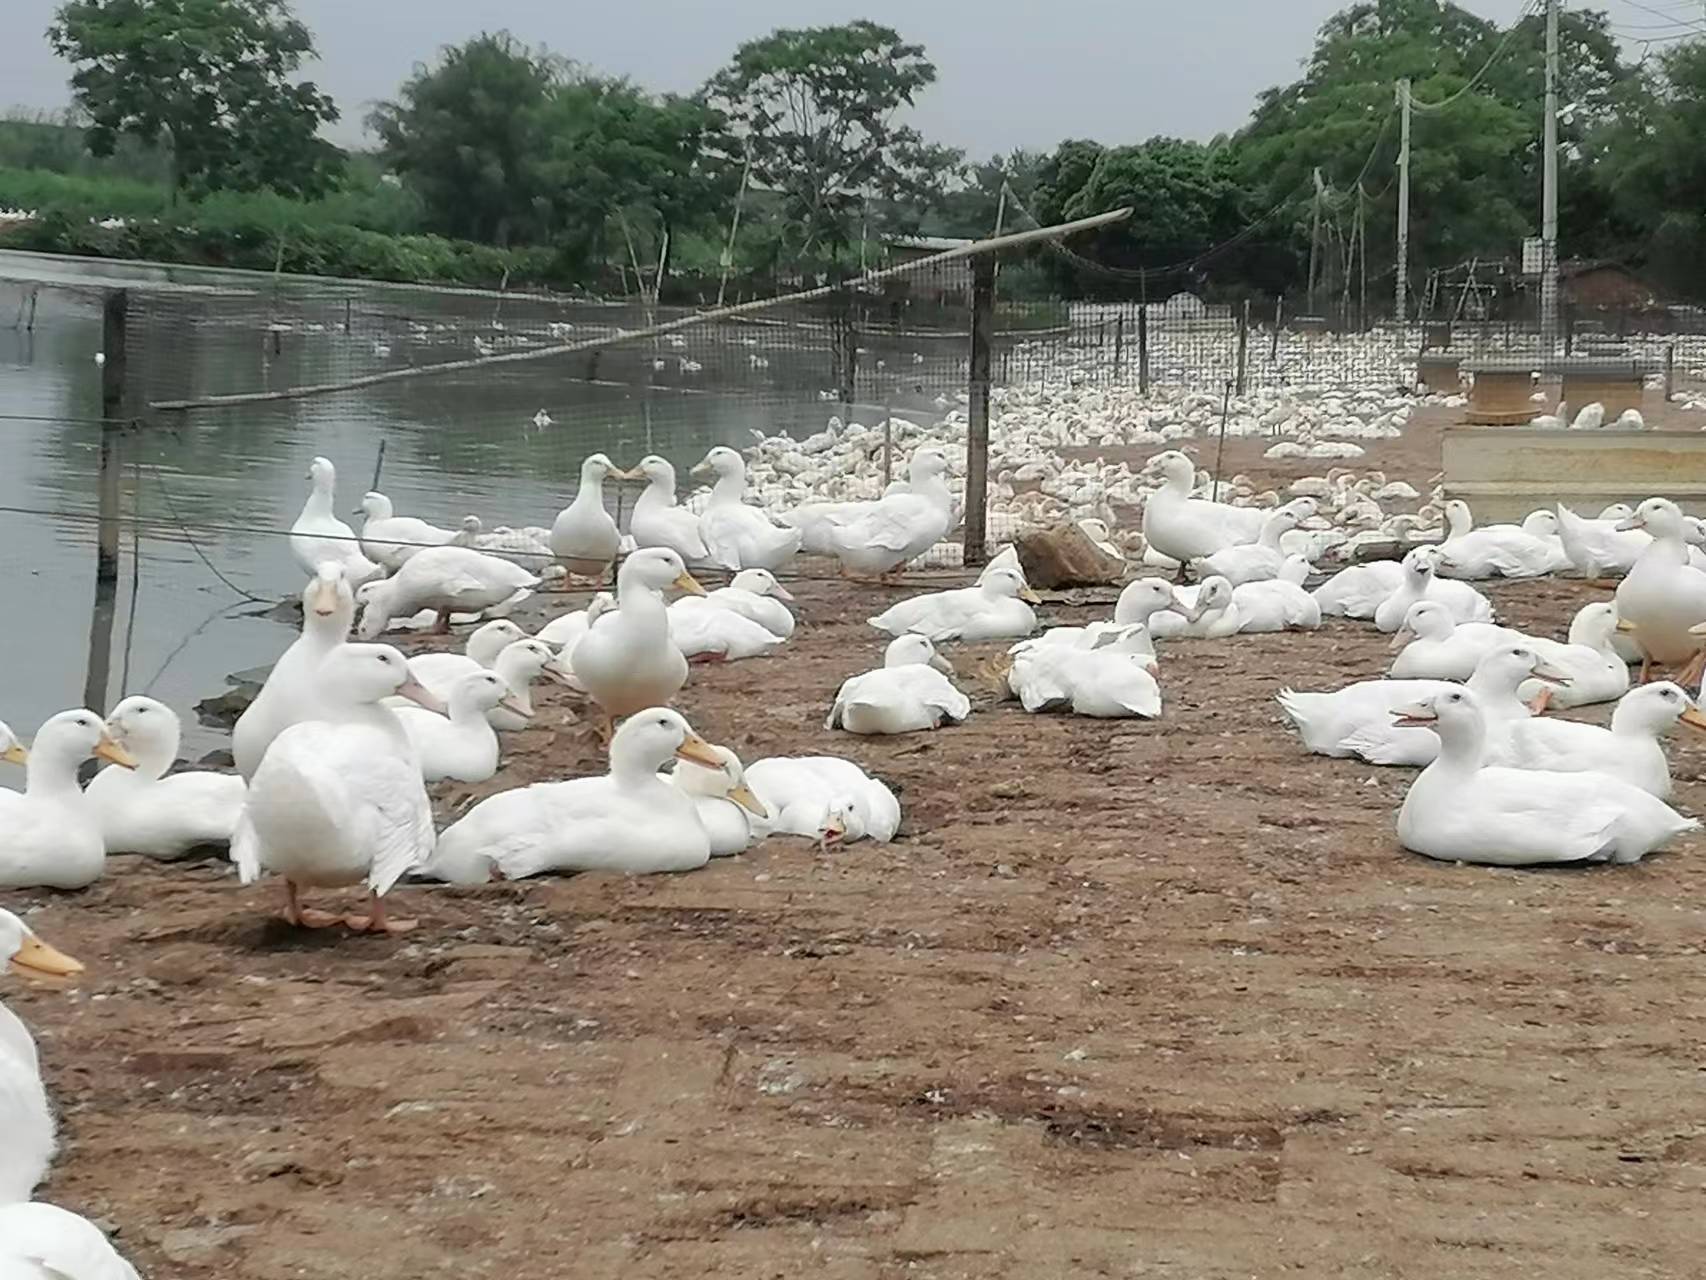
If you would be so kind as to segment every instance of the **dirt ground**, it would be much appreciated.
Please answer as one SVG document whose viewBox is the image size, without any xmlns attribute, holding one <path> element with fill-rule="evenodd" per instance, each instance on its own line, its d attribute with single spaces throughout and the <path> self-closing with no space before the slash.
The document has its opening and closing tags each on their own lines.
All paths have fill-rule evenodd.
<svg viewBox="0 0 1706 1280">
<path fill-rule="evenodd" d="M 1167 647 L 1164 719 L 1154 724 L 1029 716 L 981 691 L 965 726 L 890 740 L 824 734 L 821 718 L 840 678 L 874 664 L 883 646 L 861 620 L 898 593 L 801 583 L 801 630 L 776 658 L 696 670 L 679 703 L 700 731 L 744 756 L 832 750 L 861 761 L 901 792 L 906 821 L 892 846 L 861 842 L 831 856 L 787 838 L 682 877 L 581 876 L 461 890 L 403 886 L 395 896 L 423 927 L 404 940 L 294 933 L 272 918 L 279 886 L 240 887 L 223 864 L 167 867 L 123 857 L 86 893 L 5 897 L 90 971 L 69 993 L 7 984 L 3 997 L 36 1029 L 65 1144 L 44 1196 L 99 1218 L 153 1280 L 418 1280 L 423 1276 L 844 1278 L 1127 1277 L 1682 1277 L 1702 1274 L 1706 1125 L 1696 1104 L 1706 1071 L 1706 842 L 1694 840 L 1635 867 L 1527 873 L 1435 864 L 1398 850 L 1392 820 L 1411 774 L 1304 755 L 1271 701 L 1279 686 L 1330 687 L 1383 670 L 1387 641 L 1362 626 Z M 552 690 L 544 722 L 511 741 L 503 785 L 594 769 L 593 753 L 549 727 L 561 712 Z M 1589 593 L 1577 583 L 1495 587 L 1508 621 L 1556 631 Z M 1678 741 L 1679 805 L 1706 812 L 1706 749 Z M 997 648 L 954 649 L 963 672 Z M 1049 606 L 1050 623 L 1106 610 Z"/>
</svg>

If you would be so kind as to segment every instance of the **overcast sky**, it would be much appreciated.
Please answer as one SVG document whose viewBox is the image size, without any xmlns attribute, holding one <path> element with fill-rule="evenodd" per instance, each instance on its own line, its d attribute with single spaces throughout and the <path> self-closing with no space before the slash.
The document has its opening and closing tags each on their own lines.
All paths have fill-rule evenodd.
<svg viewBox="0 0 1706 1280">
<path fill-rule="evenodd" d="M 1294 79 L 1321 22 L 1349 0 L 869 0 L 852 5 L 842 0 L 501 0 L 482 5 L 460 0 L 295 0 L 295 10 L 314 32 L 322 60 L 309 73 L 336 99 L 345 116 L 333 134 L 340 143 L 359 143 L 366 103 L 391 95 L 416 62 L 431 59 L 439 47 L 500 26 L 605 73 L 626 75 L 653 90 L 691 91 L 724 63 L 737 44 L 780 26 L 822 25 L 864 17 L 895 27 L 907 39 L 923 44 L 939 68 L 939 81 L 923 98 L 913 120 L 933 140 L 964 148 L 976 158 L 1018 147 L 1047 148 L 1066 136 L 1130 143 L 1159 133 L 1201 139 L 1243 124 L 1258 90 Z M 57 0 L 0 0 L 0 106 L 56 108 L 67 104 L 66 70 L 43 39 Z M 1467 0 L 1466 8 L 1504 24 L 1520 12 L 1524 0 Z"/>
</svg>

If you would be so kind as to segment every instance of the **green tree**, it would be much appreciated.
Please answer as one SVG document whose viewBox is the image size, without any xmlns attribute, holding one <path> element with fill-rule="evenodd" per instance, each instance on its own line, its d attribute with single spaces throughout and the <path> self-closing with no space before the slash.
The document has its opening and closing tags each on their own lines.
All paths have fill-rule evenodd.
<svg viewBox="0 0 1706 1280">
<path fill-rule="evenodd" d="M 1266 208 L 1283 206 L 1285 223 L 1300 244 L 1307 246 L 1314 212 L 1312 173 L 1318 167 L 1329 192 L 1323 208 L 1329 230 L 1342 237 L 1359 204 L 1368 225 L 1391 226 L 1395 215 L 1394 173 L 1397 151 L 1396 82 L 1409 77 L 1416 105 L 1412 136 L 1412 277 L 1423 263 L 1444 266 L 1472 257 L 1514 258 L 1522 237 L 1538 230 L 1544 25 L 1533 15 L 1506 31 L 1445 0 L 1362 0 L 1328 20 L 1298 81 L 1260 94 L 1251 123 L 1236 140 L 1245 180 Z M 1640 95 L 1640 74 L 1622 62 L 1604 15 L 1572 9 L 1562 15 L 1563 99 L 1575 105 L 1562 126 L 1565 160 L 1562 188 L 1584 216 L 1596 210 L 1586 140 Z M 1601 224 L 1572 222 L 1564 251 L 1603 239 Z M 1370 237 L 1370 251 L 1391 262 L 1390 234 Z"/>
<path fill-rule="evenodd" d="M 336 106 L 312 82 L 295 79 L 303 62 L 315 56 L 311 35 L 283 0 L 71 0 L 60 7 L 47 35 L 57 54 L 71 63 L 74 99 L 88 118 L 86 144 L 95 156 L 112 156 L 123 134 L 164 147 L 171 159 L 174 192 L 270 188 L 287 193 L 314 197 L 335 185 L 342 155 L 317 135 L 321 126 L 339 118 Z"/>
<path fill-rule="evenodd" d="M 528 49 L 506 32 L 480 34 L 463 45 L 445 48 L 436 66 L 419 65 L 393 101 L 378 104 L 368 122 L 381 140 L 384 160 L 421 195 L 432 228 L 452 236 L 502 245 L 543 240 L 551 231 L 550 203 L 537 171 L 541 118 L 553 94 L 567 77 L 567 63 L 545 51 Z"/>
<path fill-rule="evenodd" d="M 567 255 L 583 266 L 604 260 L 613 249 L 635 264 L 656 265 L 684 231 L 712 230 L 728 209 L 734 178 L 719 157 L 727 145 L 720 115 L 699 100 L 670 96 L 655 99 L 627 81 L 590 77 L 574 77 L 554 88 L 535 119 L 539 137 L 531 170 L 533 185 L 551 208 L 559 242 Z"/>
<path fill-rule="evenodd" d="M 936 199 L 959 168 L 960 152 L 926 143 L 918 131 L 895 120 L 937 76 L 921 45 L 905 43 L 896 31 L 866 20 L 839 26 L 781 30 L 740 46 L 730 64 L 706 85 L 707 100 L 727 117 L 750 159 L 753 178 L 784 197 L 791 251 L 804 261 L 823 260 L 854 241 L 871 201 L 920 204 Z"/>
</svg>

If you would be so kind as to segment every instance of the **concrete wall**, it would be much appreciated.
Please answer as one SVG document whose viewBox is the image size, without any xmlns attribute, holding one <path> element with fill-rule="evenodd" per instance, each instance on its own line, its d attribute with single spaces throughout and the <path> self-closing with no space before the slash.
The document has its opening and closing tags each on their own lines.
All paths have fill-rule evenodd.
<svg viewBox="0 0 1706 1280">
<path fill-rule="evenodd" d="M 1639 430 L 1576 431 L 1525 427 L 1452 427 L 1443 432 L 1443 483 L 1447 497 L 1464 499 L 1472 506 L 1477 524 L 1520 519 L 1534 509 L 1562 502 L 1586 516 L 1616 501 L 1636 502 L 1655 494 L 1677 500 L 1690 514 L 1706 514 L 1706 432 Z"/>
</svg>

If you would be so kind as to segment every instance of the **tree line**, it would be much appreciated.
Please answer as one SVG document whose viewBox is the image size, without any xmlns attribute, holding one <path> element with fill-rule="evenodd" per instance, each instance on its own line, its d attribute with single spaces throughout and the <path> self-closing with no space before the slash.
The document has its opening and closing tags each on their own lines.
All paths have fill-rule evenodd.
<svg viewBox="0 0 1706 1280">
<path fill-rule="evenodd" d="M 354 187 L 390 186 L 387 232 L 405 201 L 416 231 L 526 253 L 558 280 L 655 286 L 678 276 L 738 273 L 793 279 L 855 270 L 882 236 L 911 233 L 975 236 L 1132 206 L 1133 218 L 1035 258 L 1033 278 L 1065 294 L 1292 292 L 1390 290 L 1395 248 L 1397 82 L 1413 85 L 1411 278 L 1472 259 L 1510 260 L 1538 222 L 1544 30 L 1536 15 L 1504 29 L 1445 0 L 1360 0 L 1326 21 L 1296 81 L 1261 92 L 1243 129 L 1202 143 L 1161 136 L 1120 146 L 1069 138 L 1049 152 L 1018 151 L 975 163 L 903 122 L 938 77 L 925 49 L 874 21 L 776 31 L 738 46 L 726 66 L 693 94 L 660 94 L 498 32 L 482 34 L 420 66 L 367 120 L 377 152 L 347 156 L 320 137 L 340 109 L 302 71 L 315 55 L 312 36 L 283 0 L 67 0 L 47 36 L 67 62 L 88 152 L 136 161 L 139 150 L 157 155 L 174 198 L 202 202 L 216 193 L 270 191 L 282 200 L 327 201 Z M 1706 293 L 1706 44 L 1691 23 L 1632 53 L 1606 13 L 1572 8 L 1563 14 L 1561 221 L 1565 256 L 1622 260 L 1676 295 Z"/>
</svg>

